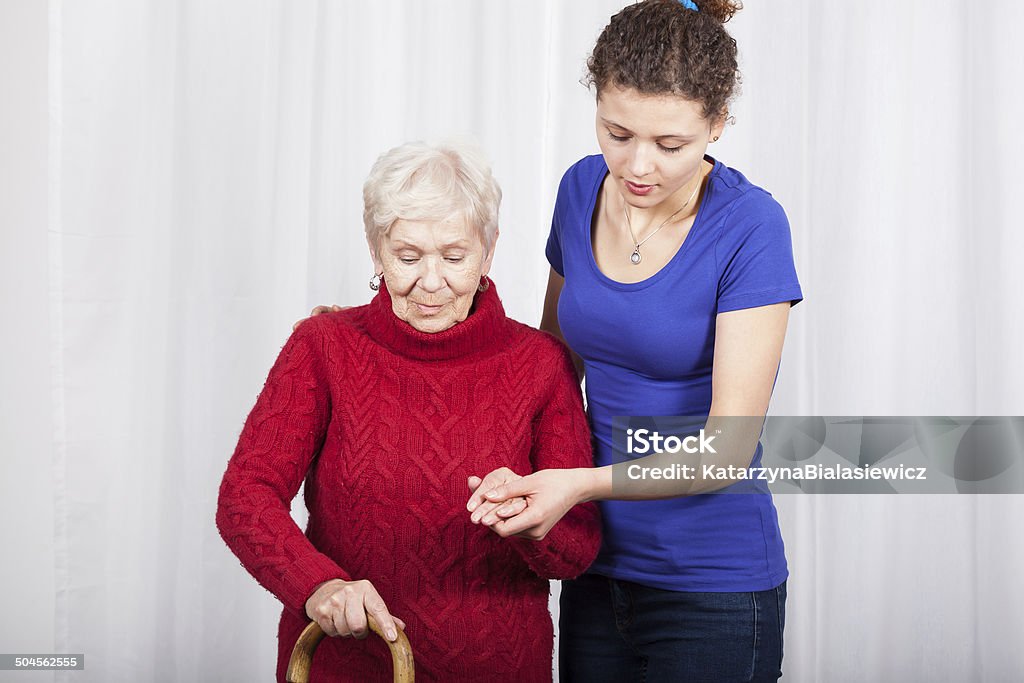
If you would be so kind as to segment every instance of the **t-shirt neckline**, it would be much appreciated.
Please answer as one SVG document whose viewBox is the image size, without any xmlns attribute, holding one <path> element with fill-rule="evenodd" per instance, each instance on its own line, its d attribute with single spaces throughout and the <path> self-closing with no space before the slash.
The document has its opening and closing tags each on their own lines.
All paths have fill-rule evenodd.
<svg viewBox="0 0 1024 683">
<path fill-rule="evenodd" d="M 682 260 L 695 231 L 702 225 L 702 220 L 710 193 L 712 181 L 719 171 L 720 162 L 706 153 L 703 158 L 714 166 L 707 176 L 707 187 L 692 226 L 677 251 L 665 265 L 649 277 L 637 282 L 621 282 L 610 277 L 603 272 L 596 262 L 593 246 L 593 237 L 596 203 L 601 188 L 609 172 L 607 165 L 601 156 L 601 164 L 604 168 L 604 173 L 599 173 L 592 191 L 588 206 L 585 241 L 589 264 L 598 281 L 610 288 L 623 291 L 629 291 L 643 289 L 657 283 L 678 262 Z"/>
</svg>

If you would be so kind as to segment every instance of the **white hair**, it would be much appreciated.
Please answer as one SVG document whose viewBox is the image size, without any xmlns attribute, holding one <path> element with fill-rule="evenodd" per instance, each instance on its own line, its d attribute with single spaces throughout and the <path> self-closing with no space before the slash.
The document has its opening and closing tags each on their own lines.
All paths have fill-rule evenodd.
<svg viewBox="0 0 1024 683">
<path fill-rule="evenodd" d="M 422 142 L 409 142 L 382 154 L 374 164 L 363 186 L 364 213 L 363 218 L 366 235 L 370 244 L 376 246 L 397 220 L 426 221 L 442 221 L 457 215 L 465 218 L 478 232 L 487 253 L 493 248 L 498 229 L 498 215 L 502 192 L 485 158 L 476 147 L 466 143 L 452 142 L 429 144 Z"/>
</svg>

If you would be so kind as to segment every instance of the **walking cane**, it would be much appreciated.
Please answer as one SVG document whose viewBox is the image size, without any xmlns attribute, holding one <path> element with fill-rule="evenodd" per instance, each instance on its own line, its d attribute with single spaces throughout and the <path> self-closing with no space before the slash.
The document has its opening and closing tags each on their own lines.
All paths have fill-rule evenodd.
<svg viewBox="0 0 1024 683">
<path fill-rule="evenodd" d="M 326 634 L 314 620 L 301 633 L 292 651 L 286 675 L 287 683 L 308 683 L 314 650 Z M 402 630 L 398 628 L 398 638 L 393 642 L 388 641 L 375 621 L 368 616 L 368 624 L 371 630 L 387 642 L 392 656 L 395 683 L 414 683 L 414 661 L 410 643 Z"/>
</svg>

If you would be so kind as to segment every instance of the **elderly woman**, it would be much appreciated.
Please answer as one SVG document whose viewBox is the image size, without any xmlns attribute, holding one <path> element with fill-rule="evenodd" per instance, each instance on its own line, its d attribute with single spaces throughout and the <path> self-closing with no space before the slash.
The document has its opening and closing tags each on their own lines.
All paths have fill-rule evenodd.
<svg viewBox="0 0 1024 683">
<path fill-rule="evenodd" d="M 502 465 L 525 475 L 537 469 L 583 467 L 591 462 L 589 434 L 571 357 L 555 338 L 507 318 L 488 272 L 493 258 L 501 193 L 487 166 L 469 149 L 412 143 L 390 150 L 376 162 L 364 186 L 364 224 L 375 272 L 369 286 L 379 292 L 368 305 L 318 316 L 300 324 L 280 354 L 245 425 L 221 484 L 217 520 L 220 533 L 246 569 L 285 605 L 279 624 L 278 680 L 282 680 L 293 644 L 311 618 L 330 636 L 365 636 L 369 614 L 392 641 L 403 627 L 415 650 L 418 680 L 455 681 L 506 678 L 519 681 L 550 681 L 553 633 L 547 607 L 549 578 L 573 578 L 587 569 L 599 547 L 599 521 L 594 506 L 577 506 L 541 541 L 501 536 L 471 522 L 464 510 L 468 483 Z M 343 641 L 326 639 L 313 659 L 312 681 L 389 681 L 387 644 L 376 638 Z M 310 522 L 304 535 L 288 512 L 303 479 Z"/>
</svg>

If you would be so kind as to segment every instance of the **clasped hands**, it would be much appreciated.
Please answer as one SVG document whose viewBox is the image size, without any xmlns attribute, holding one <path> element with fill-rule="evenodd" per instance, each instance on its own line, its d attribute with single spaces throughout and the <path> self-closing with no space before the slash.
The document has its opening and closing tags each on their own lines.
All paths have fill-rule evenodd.
<svg viewBox="0 0 1024 683">
<path fill-rule="evenodd" d="M 522 477 L 506 467 L 501 467 L 481 478 L 473 476 L 469 477 L 468 484 L 471 493 L 467 506 L 473 523 L 485 525 L 502 537 L 516 536 L 536 541 L 542 540 L 556 523 L 580 500 L 577 493 L 578 483 L 574 470 L 541 470 Z"/>
</svg>

